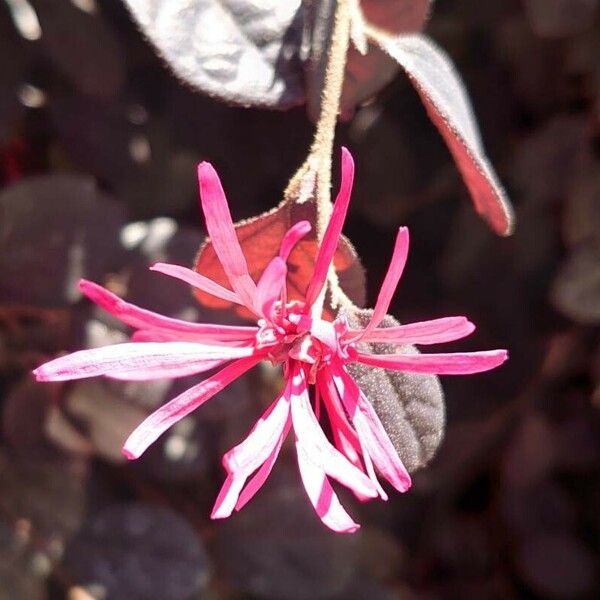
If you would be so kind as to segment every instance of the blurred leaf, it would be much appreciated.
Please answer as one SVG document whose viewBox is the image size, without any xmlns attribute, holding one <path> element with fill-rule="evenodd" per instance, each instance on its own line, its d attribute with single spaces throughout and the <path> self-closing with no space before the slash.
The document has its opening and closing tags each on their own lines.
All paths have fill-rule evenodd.
<svg viewBox="0 0 600 600">
<path fill-rule="evenodd" d="M 318 245 L 314 236 L 316 217 L 315 203 L 311 200 L 303 201 L 284 201 L 276 209 L 236 224 L 237 235 L 248 264 L 250 274 L 256 282 L 270 260 L 278 255 L 281 241 L 287 230 L 298 221 L 307 220 L 313 225 L 313 230 L 295 246 L 288 260 L 288 297 L 290 301 L 303 299 L 313 271 Z M 355 304 L 363 305 L 365 300 L 365 277 L 356 252 L 348 240 L 342 235 L 334 259 L 334 264 L 342 288 Z M 226 287 L 230 285 L 214 251 L 211 241 L 207 240 L 201 247 L 195 263 L 195 270 Z M 212 308 L 231 308 L 232 304 L 196 290 L 196 296 L 202 305 Z"/>
<path fill-rule="evenodd" d="M 559 270 L 551 290 L 551 298 L 555 307 L 569 318 L 577 322 L 591 325 L 600 323 L 600 239 L 593 240 L 583 243 L 573 251 Z"/>
<path fill-rule="evenodd" d="M 122 252 L 117 245 L 106 241 L 115 239 L 124 219 L 124 209 L 97 189 L 93 180 L 83 176 L 54 173 L 25 179 L 4 189 L 0 194 L 0 294 L 4 302 L 20 302 L 27 305 L 60 306 L 71 304 L 80 298 L 76 283 L 82 277 L 98 280 L 118 262 Z"/>
<path fill-rule="evenodd" d="M 585 155 L 589 145 L 589 124 L 584 116 L 559 114 L 545 122 L 522 140 L 513 157 L 512 179 L 514 185 L 528 204 L 540 204 L 547 212 L 548 202 L 560 200 L 567 191 L 569 181 L 564 175 L 585 167 Z"/>
<path fill-rule="evenodd" d="M 121 453 L 121 449 L 128 436 L 143 419 L 147 416 L 145 411 L 125 401 L 120 397 L 109 390 L 102 379 L 91 379 L 78 382 L 70 389 L 66 399 L 66 410 L 81 425 L 97 454 L 112 462 L 126 462 L 125 458 Z"/>
<path fill-rule="evenodd" d="M 45 429 L 49 414 L 58 397 L 60 384 L 43 385 L 36 382 L 28 374 L 24 379 L 11 389 L 4 399 L 2 407 L 2 432 L 5 443 L 11 448 L 11 454 L 23 458 L 35 459 L 46 458 L 57 458 L 58 454 L 51 444 Z"/>
<path fill-rule="evenodd" d="M 499 235 L 509 235 L 513 228 L 513 215 L 510 203 L 485 153 L 476 121 L 464 86 L 449 57 L 427 37 L 416 34 L 393 37 L 385 35 L 378 36 L 375 41 L 403 67 L 419 94 L 431 119 L 444 138 L 466 183 L 477 211 Z"/>
<path fill-rule="evenodd" d="M 38 553 L 37 562 L 27 546 L 28 538 L 28 532 L 26 526 L 22 532 L 17 530 L 8 523 L 5 523 L 0 517 L 0 600 L 7 600 L 23 599 L 32 600 L 47 600 L 46 587 L 44 580 L 46 573 L 41 569 L 36 569 L 36 563 L 44 562 Z"/>
<path fill-rule="evenodd" d="M 76 7 L 75 3 L 62 0 L 30 0 L 37 14 L 42 30 L 40 41 L 44 53 L 81 93 L 99 97 L 111 97 L 117 94 L 125 79 L 125 69 L 122 50 L 112 29 L 107 25 L 99 11 L 87 12 Z"/>
<path fill-rule="evenodd" d="M 590 27 L 593 22 L 594 14 L 598 7 L 598 0 L 524 0 L 526 14 L 535 33 L 541 37 L 548 38 L 561 38 L 576 34 Z"/>
<path fill-rule="evenodd" d="M 81 469 L 81 463 L 51 464 L 41 460 L 27 461 L 8 460 L 4 455 L 0 453 L 0 481 L 2 481 L 2 493 L 0 497 L 0 510 L 14 519 L 26 519 L 42 538 L 55 536 L 62 538 L 76 532 L 83 517 L 85 495 L 84 484 L 85 471 Z"/>
<path fill-rule="evenodd" d="M 400 457 L 407 469 L 411 472 L 423 467 L 432 459 L 443 437 L 445 424 L 445 409 L 443 392 L 437 376 L 387 370 L 351 362 L 347 368 L 373 406 Z M 386 354 L 400 352 L 414 354 L 419 352 L 414 346 L 394 346 L 380 343 L 367 345 L 373 353 Z M 350 326 L 354 328 L 367 326 L 372 310 L 362 310 L 348 315 Z M 387 315 L 380 326 L 391 327 L 400 325 L 393 317 Z"/>
<path fill-rule="evenodd" d="M 557 435 L 555 430 L 543 415 L 532 413 L 523 418 L 516 430 L 506 449 L 503 464 L 504 477 L 511 487 L 534 485 L 540 482 L 552 471 L 557 459 Z"/>
<path fill-rule="evenodd" d="M 358 536 L 346 536 L 338 535 L 323 527 L 307 501 L 296 474 L 282 465 L 282 460 L 265 484 L 258 497 L 221 525 L 218 530 L 215 551 L 217 566 L 228 582 L 247 594 L 261 598 L 276 600 L 311 600 L 315 598 L 328 598 L 347 597 L 342 593 L 355 574 L 359 541 Z"/>
<path fill-rule="evenodd" d="M 584 597 L 593 592 L 595 585 L 595 559 L 592 553 L 579 540 L 567 533 L 543 533 L 524 541 L 516 556 L 517 568 L 522 578 L 531 590 L 541 597 L 551 599 L 567 599 Z"/>
<path fill-rule="evenodd" d="M 209 95 L 235 104 L 285 108 L 302 102 L 304 97 L 298 53 L 302 32 L 300 0 L 253 2 L 249 0 L 191 0 L 124 0 L 142 30 L 178 77 Z"/>
<path fill-rule="evenodd" d="M 172 134 L 166 121 L 154 115 L 149 116 L 141 105 L 118 101 L 78 96 L 53 97 L 51 105 L 52 120 L 68 159 L 80 168 L 98 177 L 103 184 L 107 183 L 117 196 L 128 204 L 131 215 L 137 218 L 145 218 L 158 215 L 173 215 L 183 212 L 197 197 L 197 182 L 195 173 L 198 160 L 197 156 L 175 145 Z"/>
<path fill-rule="evenodd" d="M 586 161 L 581 165 L 576 165 L 573 170 L 573 176 L 567 190 L 568 200 L 565 205 L 565 213 L 563 223 L 563 236 L 567 245 L 572 247 L 595 237 L 600 239 L 600 211 L 598 207 L 598 201 L 600 197 L 600 163 L 596 161 Z"/>
<path fill-rule="evenodd" d="M 26 76 L 27 56 L 24 40 L 17 35 L 12 24 L 6 7 L 3 2 L 0 6 L 0 144 L 4 144 L 12 136 L 16 133 L 15 122 L 24 111 L 24 106 L 19 102 L 18 91 Z"/>
<path fill-rule="evenodd" d="M 508 526 L 518 535 L 531 535 L 545 531 L 556 532 L 569 532 L 574 529 L 577 519 L 576 505 L 570 495 L 557 484 L 549 480 L 544 480 L 530 486 L 519 486 L 513 487 L 509 484 L 504 490 L 502 497 L 502 515 Z"/>
<path fill-rule="evenodd" d="M 67 547 L 63 565 L 70 581 L 83 587 L 92 586 L 103 591 L 106 598 L 117 600 L 131 600 L 136 597 L 150 600 L 179 600 L 196 597 L 207 586 L 210 576 L 210 568 L 207 555 L 197 536 L 189 524 L 171 510 L 142 504 L 113 505 L 88 520 L 84 528 Z"/>
</svg>

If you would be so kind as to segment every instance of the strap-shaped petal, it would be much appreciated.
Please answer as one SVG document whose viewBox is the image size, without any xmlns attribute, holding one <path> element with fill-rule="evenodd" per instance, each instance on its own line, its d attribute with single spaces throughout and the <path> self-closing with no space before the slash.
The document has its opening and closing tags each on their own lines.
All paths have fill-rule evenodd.
<svg viewBox="0 0 600 600">
<path fill-rule="evenodd" d="M 150 269 L 183 281 L 188 284 L 212 295 L 237 304 L 245 304 L 240 296 L 208 278 L 192 270 L 182 266 L 164 263 L 155 263 Z"/>
<path fill-rule="evenodd" d="M 269 407 L 257 422 L 245 440 L 227 452 L 222 459 L 223 465 L 228 472 L 228 476 L 217 498 L 211 515 L 212 519 L 227 518 L 237 506 L 239 497 L 247 478 L 255 471 L 263 466 L 265 462 L 270 462 L 261 477 L 252 483 L 251 492 L 246 501 L 258 491 L 266 479 L 277 456 L 283 440 L 283 434 L 285 430 L 289 431 L 290 415 L 289 382 L 284 391 Z"/>
<path fill-rule="evenodd" d="M 287 269 L 285 261 L 279 257 L 274 257 L 269 263 L 263 272 L 257 286 L 257 292 L 255 298 L 255 311 L 269 319 L 272 307 L 277 301 L 281 299 L 281 295 L 286 282 Z"/>
<path fill-rule="evenodd" d="M 336 445 L 356 467 L 363 468 L 359 460 L 362 455 L 366 472 L 376 488 L 380 497 L 385 501 L 389 498 L 381 486 L 374 471 L 372 460 L 364 443 L 350 425 L 331 376 L 324 376 L 319 379 L 319 386 L 323 395 L 330 420 L 333 435 Z M 362 501 L 369 499 L 358 495 L 357 497 Z"/>
<path fill-rule="evenodd" d="M 287 423 L 276 444 L 273 448 L 269 456 L 249 481 L 240 494 L 234 510 L 238 511 L 250 501 L 262 486 L 270 474 L 283 444 L 288 434 L 291 427 L 291 419 L 288 419 Z"/>
<path fill-rule="evenodd" d="M 298 242 L 311 231 L 311 224 L 307 221 L 300 221 L 290 228 L 283 237 L 280 247 L 279 257 L 285 261 L 288 259 L 291 252 Z"/>
<path fill-rule="evenodd" d="M 297 439 L 311 456 L 311 461 L 320 467 L 327 475 L 332 477 L 350 489 L 364 496 L 373 498 L 377 496 L 377 491 L 368 477 L 354 465 L 329 442 L 321 428 L 310 405 L 308 390 L 303 370 L 296 366 L 290 374 L 292 382 L 290 399 L 293 428 Z"/>
<path fill-rule="evenodd" d="M 226 362 L 230 359 L 214 359 L 216 360 L 196 361 L 176 367 L 171 367 L 164 369 L 155 368 L 142 370 L 137 372 L 129 371 L 120 372 L 116 371 L 112 371 L 106 374 L 107 377 L 118 380 L 131 381 L 149 381 L 163 379 L 171 379 L 199 374 L 217 368 Z"/>
<path fill-rule="evenodd" d="M 162 377 L 168 377 L 170 371 L 176 374 L 183 368 L 191 367 L 194 363 L 200 372 L 207 360 L 228 360 L 252 356 L 255 351 L 253 345 L 242 347 L 216 346 L 190 342 L 154 342 L 140 343 L 132 342 L 79 351 L 60 357 L 38 367 L 34 372 L 38 381 L 64 381 L 104 375 L 115 375 L 125 378 L 128 374 L 133 379 L 152 379 L 155 372 L 160 372 Z"/>
<path fill-rule="evenodd" d="M 400 370 L 421 373 L 431 373 L 441 375 L 454 375 L 471 374 L 488 371 L 504 363 L 508 357 L 508 353 L 505 349 L 488 351 L 459 353 L 416 354 L 412 355 L 400 354 L 381 354 L 383 355 L 357 353 L 355 360 L 363 364 L 394 370 Z"/>
<path fill-rule="evenodd" d="M 332 363 L 331 368 L 326 368 L 323 376 L 332 378 L 342 401 L 357 431 L 359 437 L 366 451 L 379 471 L 399 492 L 406 492 L 411 487 L 411 479 L 371 404 L 351 377 L 338 361 Z"/>
<path fill-rule="evenodd" d="M 342 533 L 352 533 L 361 527 L 356 523 L 352 519 L 344 509 L 327 478 L 326 474 L 321 465 L 315 461 L 314 454 L 305 448 L 301 442 L 297 440 L 296 445 L 298 465 L 303 484 L 311 503 L 322 522 L 328 527 L 334 531 Z"/>
<path fill-rule="evenodd" d="M 319 248 L 315 263 L 313 276 L 308 286 L 306 294 L 306 303 L 310 306 L 314 303 L 321 292 L 326 281 L 329 268 L 335 254 L 347 212 L 352 189 L 354 174 L 354 162 L 350 153 L 346 148 L 342 148 L 342 161 L 340 189 L 335 201 L 330 219 Z"/>
<path fill-rule="evenodd" d="M 128 459 L 135 459 L 142 455 L 145 450 L 168 429 L 223 389 L 230 383 L 257 364 L 262 359 L 264 355 L 258 355 L 239 360 L 227 366 L 217 373 L 184 392 L 161 407 L 144 420 L 132 433 L 125 442 L 122 452 Z"/>
<path fill-rule="evenodd" d="M 385 277 L 378 296 L 371 319 L 356 341 L 369 335 L 371 331 L 379 325 L 387 313 L 394 293 L 404 270 L 408 256 L 409 242 L 409 233 L 407 227 L 401 227 L 398 232 L 395 243 L 393 254 Z"/>
<path fill-rule="evenodd" d="M 192 323 L 178 319 L 165 316 L 127 302 L 101 286 L 90 281 L 80 280 L 79 287 L 82 293 L 99 306 L 126 324 L 132 327 L 145 330 L 158 330 L 175 334 L 179 340 L 198 341 L 241 341 L 253 339 L 258 331 L 257 327 L 239 326 L 228 326 L 209 324 Z"/>
<path fill-rule="evenodd" d="M 213 166 L 205 161 L 198 165 L 198 174 L 200 189 L 201 205 L 205 218 L 207 230 L 217 256 L 234 291 L 245 306 L 253 311 L 256 290 L 256 286 L 249 273 L 246 260 L 238 240 L 224 192 L 219 178 Z"/>
<path fill-rule="evenodd" d="M 379 342 L 398 345 L 413 344 L 434 344 L 448 342 L 460 339 L 469 335 L 475 330 L 475 325 L 465 317 L 459 316 L 457 317 L 447 317 L 386 328 L 377 328 L 361 335 L 361 330 L 349 330 L 345 337 L 352 339 L 360 335 L 361 341 L 375 343 Z"/>
</svg>

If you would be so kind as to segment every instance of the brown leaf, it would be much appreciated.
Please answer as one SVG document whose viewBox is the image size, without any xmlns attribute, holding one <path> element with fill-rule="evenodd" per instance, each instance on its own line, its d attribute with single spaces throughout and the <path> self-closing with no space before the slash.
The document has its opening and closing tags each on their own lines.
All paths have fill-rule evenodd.
<svg viewBox="0 0 600 600">
<path fill-rule="evenodd" d="M 313 272 L 314 262 L 318 247 L 314 234 L 314 227 L 316 220 L 316 209 L 313 201 L 302 202 L 284 201 L 276 209 L 236 224 L 235 226 L 242 249 L 247 261 L 250 274 L 256 282 L 270 260 L 277 256 L 282 238 L 291 225 L 301 220 L 308 220 L 313 226 L 313 231 L 295 247 L 288 260 L 288 300 L 302 300 Z M 345 293 L 358 305 L 363 305 L 365 300 L 365 279 L 364 272 L 355 250 L 346 238 L 341 237 L 334 260 L 334 265 Z M 211 241 L 207 239 L 201 247 L 195 262 L 195 270 L 224 286 L 229 288 L 229 283 L 214 251 Z M 234 308 L 233 304 L 196 290 L 196 296 L 201 304 L 210 308 L 223 309 Z M 242 314 L 248 314 L 244 309 L 237 309 Z"/>
</svg>

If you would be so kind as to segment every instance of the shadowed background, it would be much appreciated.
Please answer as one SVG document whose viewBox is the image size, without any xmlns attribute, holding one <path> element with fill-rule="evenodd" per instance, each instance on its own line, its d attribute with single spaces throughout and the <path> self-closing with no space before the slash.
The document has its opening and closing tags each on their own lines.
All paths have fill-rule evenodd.
<svg viewBox="0 0 600 600">
<path fill-rule="evenodd" d="M 347 229 L 367 271 L 369 305 L 375 300 L 399 224 L 411 227 L 411 254 L 391 312 L 402 322 L 464 313 L 479 326 L 469 340 L 444 346 L 443 351 L 509 348 L 511 359 L 503 368 L 479 376 L 444 378 L 448 423 L 445 440 L 431 466 L 415 474 L 412 492 L 362 506 L 343 495 L 363 527 L 356 536 L 337 536 L 322 528 L 303 495 L 293 453 L 284 452 L 267 485 L 249 506 L 226 522 L 210 522 L 207 515 L 222 480 L 221 454 L 240 440 L 279 385 L 277 371 L 261 370 L 239 381 L 168 433 L 139 461 L 127 464 L 119 453 L 124 438 L 151 409 L 186 386 L 186 381 L 153 384 L 83 381 L 65 385 L 33 384 L 29 369 L 60 352 L 124 339 L 125 329 L 73 292 L 80 276 L 98 281 L 143 306 L 185 318 L 234 322 L 235 316 L 212 313 L 196 304 L 186 287 L 145 270 L 156 259 L 190 265 L 204 234 L 199 213 L 195 166 L 201 159 L 213 162 L 222 179 L 235 220 L 258 214 L 280 202 L 282 189 L 305 156 L 313 129 L 302 106 L 283 113 L 230 107 L 192 91 L 168 72 L 117 0 L 34 2 L 41 30 L 10 17 L 19 1 L 0 3 L 0 588 L 0 599 L 88 598 L 165 600 L 263 598 L 288 599 L 589 598 L 598 594 L 597 558 L 599 543 L 600 272 L 600 10 L 596 0 L 438 1 L 426 32 L 449 52 L 469 89 L 488 152 L 516 207 L 517 231 L 511 239 L 498 238 L 475 216 L 460 176 L 411 85 L 402 74 L 339 129 L 337 143 L 350 147 L 358 167 Z"/>
</svg>

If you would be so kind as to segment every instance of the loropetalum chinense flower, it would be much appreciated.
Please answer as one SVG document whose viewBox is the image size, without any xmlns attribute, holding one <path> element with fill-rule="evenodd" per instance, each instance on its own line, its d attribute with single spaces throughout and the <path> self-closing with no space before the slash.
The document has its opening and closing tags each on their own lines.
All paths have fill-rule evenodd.
<svg viewBox="0 0 600 600">
<path fill-rule="evenodd" d="M 130 342 L 77 352 L 51 361 L 34 370 L 38 381 L 71 380 L 100 375 L 127 380 L 146 380 L 193 375 L 217 368 L 221 369 L 157 409 L 132 432 L 122 450 L 129 459 L 138 458 L 160 435 L 262 360 L 282 365 L 285 382 L 281 393 L 260 417 L 246 439 L 225 454 L 222 461 L 227 475 L 212 512 L 212 518 L 223 518 L 242 508 L 259 490 L 270 473 L 286 438 L 293 432 L 301 479 L 314 509 L 325 525 L 338 532 L 351 532 L 359 528 L 342 506 L 329 480 L 334 479 L 351 490 L 360 500 L 387 496 L 378 479 L 378 474 L 400 492 L 408 491 L 412 481 L 371 404 L 347 370 L 347 364 L 354 362 L 392 370 L 441 374 L 469 374 L 490 370 L 507 360 L 506 350 L 465 353 L 423 354 L 370 354 L 368 343 L 396 345 L 442 343 L 465 337 L 475 329 L 465 317 L 451 317 L 385 328 L 380 327 L 407 260 L 409 233 L 403 226 L 398 232 L 391 261 L 370 320 L 363 329 L 351 329 L 343 313 L 328 321 L 322 310 L 324 287 L 346 216 L 355 168 L 349 151 L 342 149 L 342 184 L 315 259 L 314 271 L 302 301 L 288 301 L 286 294 L 287 258 L 294 247 L 311 229 L 305 220 L 292 226 L 282 239 L 279 255 L 271 260 L 257 282 L 252 279 L 238 240 L 221 183 L 213 167 L 205 162 L 198 166 L 201 201 L 208 233 L 231 286 L 231 290 L 183 266 L 159 263 L 150 268 L 225 300 L 244 306 L 257 318 L 256 326 L 227 326 L 193 323 L 168 317 L 129 304 L 97 284 L 83 280 L 79 288 L 91 300 L 136 330 Z M 329 441 L 320 424 L 326 412 L 333 441 Z"/>
</svg>

